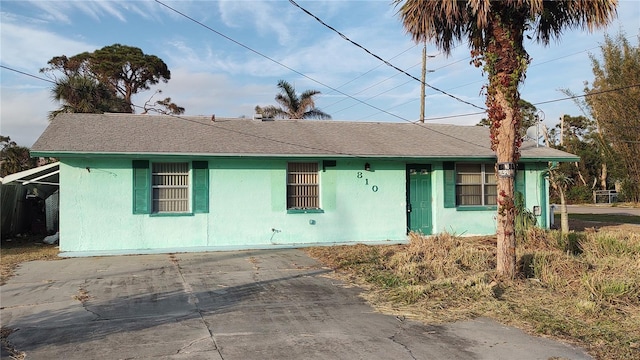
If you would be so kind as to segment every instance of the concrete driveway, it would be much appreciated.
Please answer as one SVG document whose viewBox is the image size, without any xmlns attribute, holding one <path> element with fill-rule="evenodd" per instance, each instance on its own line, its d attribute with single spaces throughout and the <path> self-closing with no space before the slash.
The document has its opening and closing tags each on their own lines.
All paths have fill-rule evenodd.
<svg viewBox="0 0 640 360">
<path fill-rule="evenodd" d="M 329 271 L 297 249 L 189 254 L 79 258 L 25 263 L 8 283 L 0 288 L 2 326 L 15 329 L 7 340 L 17 349 L 26 353 L 28 359 L 301 359 L 549 359 L 591 359 L 582 350 L 551 340 L 529 336 L 518 330 L 484 319 L 434 326 L 377 313 L 358 296 L 361 290 L 325 276 Z"/>
</svg>

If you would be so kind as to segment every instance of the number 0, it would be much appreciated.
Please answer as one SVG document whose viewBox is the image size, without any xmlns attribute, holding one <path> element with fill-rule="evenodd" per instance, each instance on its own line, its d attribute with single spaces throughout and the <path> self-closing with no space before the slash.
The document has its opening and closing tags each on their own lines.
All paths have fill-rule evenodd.
<svg viewBox="0 0 640 360">
<path fill-rule="evenodd" d="M 378 190 L 378 186 L 377 185 L 373 185 L 372 187 L 372 191 L 375 192 L 379 191 Z"/>
</svg>

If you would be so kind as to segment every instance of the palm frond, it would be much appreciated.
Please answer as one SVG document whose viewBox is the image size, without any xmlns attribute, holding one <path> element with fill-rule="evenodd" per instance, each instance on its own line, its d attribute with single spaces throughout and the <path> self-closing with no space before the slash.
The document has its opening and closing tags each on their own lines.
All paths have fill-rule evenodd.
<svg viewBox="0 0 640 360">
<path fill-rule="evenodd" d="M 501 1 L 479 0 L 462 1 L 458 0 L 394 0 L 395 5 L 400 7 L 398 12 L 405 29 L 416 42 L 434 41 L 437 47 L 448 55 L 455 43 L 466 39 L 472 49 L 481 50 L 487 42 L 486 29 L 491 26 L 491 13 L 498 13 L 503 16 L 521 18 L 523 27 L 529 26 L 533 29 L 537 41 L 547 45 L 552 38 L 559 38 L 563 29 L 580 28 L 592 31 L 608 24 L 617 16 L 616 7 L 619 0 L 577 0 L 555 1 L 531 0 L 505 0 Z"/>
<path fill-rule="evenodd" d="M 308 111 L 303 114 L 302 119 L 312 119 L 329 120 L 333 117 L 319 109 L 315 109 L 315 108 Z"/>
<path fill-rule="evenodd" d="M 284 80 L 280 80 L 277 85 L 280 91 L 275 97 L 276 102 L 282 107 L 277 107 L 272 105 L 264 107 L 256 106 L 256 113 L 261 113 L 264 117 L 275 118 L 302 119 L 316 118 L 314 119 L 331 119 L 331 116 L 315 108 L 314 96 L 322 93 L 317 90 L 306 90 L 299 96 L 296 94 L 294 86 Z"/>
</svg>

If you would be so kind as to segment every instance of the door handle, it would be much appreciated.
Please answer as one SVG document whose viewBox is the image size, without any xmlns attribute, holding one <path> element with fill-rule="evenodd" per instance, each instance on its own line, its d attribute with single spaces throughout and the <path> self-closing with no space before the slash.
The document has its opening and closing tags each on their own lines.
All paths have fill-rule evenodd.
<svg viewBox="0 0 640 360">
<path fill-rule="evenodd" d="M 410 213 L 412 211 L 412 207 L 410 203 L 408 203 L 407 206 L 407 213 Z"/>
</svg>

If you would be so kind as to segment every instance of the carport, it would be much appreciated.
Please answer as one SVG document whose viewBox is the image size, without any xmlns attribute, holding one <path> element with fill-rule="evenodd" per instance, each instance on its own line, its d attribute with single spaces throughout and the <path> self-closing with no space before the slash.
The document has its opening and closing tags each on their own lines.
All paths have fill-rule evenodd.
<svg viewBox="0 0 640 360">
<path fill-rule="evenodd" d="M 58 228 L 59 210 L 59 161 L 9 175 L 1 179 L 1 219 L 2 235 L 6 236 L 27 233 L 42 234 L 56 232 Z"/>
</svg>

